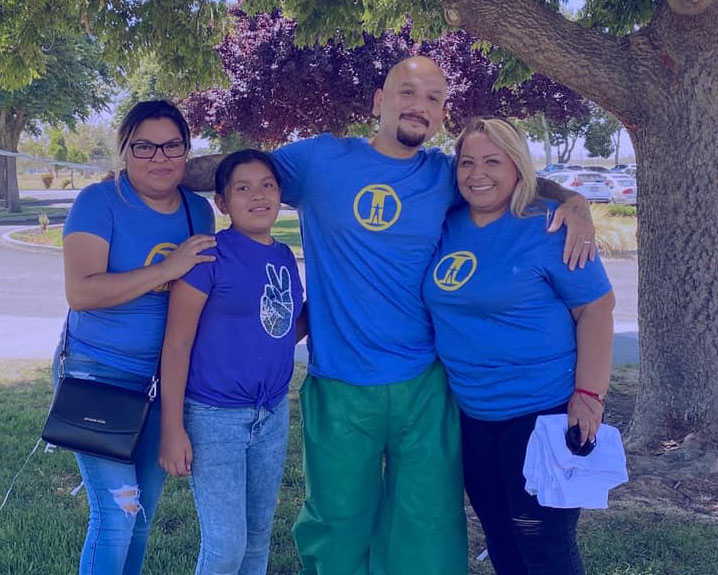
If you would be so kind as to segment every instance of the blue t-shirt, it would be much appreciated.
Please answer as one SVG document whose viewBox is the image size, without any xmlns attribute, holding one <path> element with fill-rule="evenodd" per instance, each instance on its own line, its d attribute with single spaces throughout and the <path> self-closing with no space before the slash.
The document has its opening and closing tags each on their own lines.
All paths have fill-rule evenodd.
<svg viewBox="0 0 718 575">
<path fill-rule="evenodd" d="M 296 331 L 296 320 L 302 308 L 303 291 L 294 256 L 287 245 L 277 242 L 269 246 L 258 243 L 231 227 L 216 234 L 217 245 L 204 253 L 217 256 L 214 262 L 199 263 L 182 279 L 208 296 L 199 321 L 192 351 L 186 391 L 186 397 L 214 406 L 231 408 L 264 405 L 271 409 L 286 395 L 292 373 Z"/>
<path fill-rule="evenodd" d="M 485 227 L 476 226 L 470 218 L 468 208 L 453 212 L 447 220 L 439 249 L 426 275 L 423 293 L 434 324 L 437 351 L 448 372 L 450 385 L 462 410 L 471 417 L 483 420 L 504 420 L 556 406 L 568 400 L 575 386 L 576 346 L 575 323 L 570 310 L 597 300 L 611 290 L 611 286 L 599 258 L 572 272 L 561 262 L 566 230 L 550 234 L 545 229 L 556 203 L 536 202 L 533 217 L 517 218 L 508 212 Z"/>
<path fill-rule="evenodd" d="M 190 235 L 184 208 L 181 204 L 175 213 L 165 214 L 155 211 L 143 202 L 131 186 L 128 177 L 123 174 L 120 179 L 120 195 L 113 180 L 90 185 L 79 194 L 71 209 L 64 226 L 63 237 L 75 232 L 86 232 L 100 237 L 109 243 L 107 273 L 122 273 L 159 262 Z M 135 299 L 114 307 L 83 311 L 72 311 L 69 317 L 68 348 L 71 352 L 86 355 L 107 366 L 149 377 L 153 374 L 163 339 L 168 301 L 168 286 L 162 286 Z M 207 199 L 183 189 L 188 203 L 195 233 L 212 234 L 214 230 L 214 213 Z"/>
<path fill-rule="evenodd" d="M 437 246 L 446 213 L 455 200 L 452 159 L 437 150 L 422 150 L 410 159 L 394 159 L 378 153 L 363 139 L 324 135 L 282 147 L 273 154 L 280 171 L 283 201 L 298 208 L 305 256 L 310 339 L 309 371 L 314 375 L 360 385 L 388 384 L 416 377 L 436 359 L 430 319 L 421 298 L 421 287 L 425 271 Z"/>
</svg>

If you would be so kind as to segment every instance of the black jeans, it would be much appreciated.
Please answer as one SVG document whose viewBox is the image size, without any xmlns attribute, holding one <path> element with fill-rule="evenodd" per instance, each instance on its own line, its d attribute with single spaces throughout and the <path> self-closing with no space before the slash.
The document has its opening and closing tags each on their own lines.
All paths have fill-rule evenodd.
<svg viewBox="0 0 718 575">
<path fill-rule="evenodd" d="M 566 413 L 566 403 L 549 410 L 503 421 L 480 421 L 461 414 L 463 461 L 465 487 L 474 510 L 480 519 L 486 538 L 489 555 L 497 575 L 584 575 L 583 566 L 576 542 L 576 528 L 580 509 L 559 509 L 539 506 L 535 496 L 529 495 L 524 488 L 523 467 L 527 444 L 537 416 L 547 414 Z"/>
</svg>

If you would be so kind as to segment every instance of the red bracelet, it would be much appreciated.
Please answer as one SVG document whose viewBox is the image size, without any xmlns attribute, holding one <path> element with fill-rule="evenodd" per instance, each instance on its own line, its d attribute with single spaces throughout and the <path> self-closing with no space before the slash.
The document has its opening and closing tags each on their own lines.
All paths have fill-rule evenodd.
<svg viewBox="0 0 718 575">
<path fill-rule="evenodd" d="M 605 405 L 605 398 L 604 396 L 592 391 L 579 388 L 575 388 L 575 393 L 586 395 L 598 401 L 603 405 Z"/>
</svg>

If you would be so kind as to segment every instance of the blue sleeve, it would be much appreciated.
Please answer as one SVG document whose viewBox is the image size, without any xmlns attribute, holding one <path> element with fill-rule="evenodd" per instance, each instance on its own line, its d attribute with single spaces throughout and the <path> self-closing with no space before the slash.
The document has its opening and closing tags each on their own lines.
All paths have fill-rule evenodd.
<svg viewBox="0 0 718 575">
<path fill-rule="evenodd" d="M 195 234 L 204 234 L 213 235 L 215 232 L 215 221 L 214 212 L 210 203 L 207 199 L 197 193 L 185 190 L 188 195 L 188 200 L 190 207 L 190 211 Z"/>
<path fill-rule="evenodd" d="M 304 287 L 301 281 L 301 277 L 298 269 L 298 265 L 294 254 L 289 246 L 285 244 L 288 254 L 290 265 L 291 274 L 299 287 L 300 292 L 302 295 L 302 300 L 304 295 Z"/>
<path fill-rule="evenodd" d="M 114 218 L 110 204 L 107 187 L 110 183 L 90 185 L 81 191 L 74 202 L 65 222 L 63 230 L 63 238 L 74 232 L 84 232 L 98 236 L 110 243 L 112 238 Z"/>
<path fill-rule="evenodd" d="M 545 248 L 543 252 L 543 268 L 550 283 L 559 296 L 570 309 L 586 305 L 599 299 L 612 289 L 610 282 L 598 254 L 595 261 L 588 261 L 583 269 L 577 267 L 574 271 L 570 271 L 567 265 L 563 263 L 562 258 L 566 234 L 565 227 L 558 231 L 551 234 L 543 231 L 545 238 Z"/>
<path fill-rule="evenodd" d="M 451 182 L 452 189 L 454 190 L 454 200 L 450 210 L 457 210 L 466 207 L 468 204 L 459 191 L 458 186 L 458 182 L 456 178 L 456 164 L 457 160 L 455 154 L 447 155 L 450 166 Z"/>
<path fill-rule="evenodd" d="M 317 138 L 311 138 L 283 146 L 273 152 L 272 156 L 279 173 L 282 192 L 282 202 L 296 208 L 303 200 L 304 185 L 315 151 Z"/>
<path fill-rule="evenodd" d="M 197 264 L 188 272 L 181 279 L 193 287 L 206 294 L 209 294 L 215 284 L 215 275 L 217 259 L 211 262 L 204 262 Z M 202 255 L 212 255 L 217 257 L 217 248 L 213 247 L 201 252 Z"/>
</svg>

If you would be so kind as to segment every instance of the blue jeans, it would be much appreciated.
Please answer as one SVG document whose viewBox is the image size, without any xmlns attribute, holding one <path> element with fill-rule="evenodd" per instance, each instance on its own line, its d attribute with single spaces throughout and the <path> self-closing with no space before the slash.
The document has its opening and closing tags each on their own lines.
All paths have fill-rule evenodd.
<svg viewBox="0 0 718 575">
<path fill-rule="evenodd" d="M 158 464 L 160 427 L 160 409 L 157 400 L 150 410 L 147 422 L 138 446 L 134 464 L 126 464 L 79 453 L 74 453 L 84 483 L 90 510 L 89 523 L 80 561 L 79 575 L 140 575 L 152 518 L 163 487 L 165 473 Z M 89 379 L 96 378 L 108 383 L 119 381 L 136 383 L 139 388 L 147 384 L 147 378 L 113 368 L 97 362 L 87 356 L 71 355 L 65 361 L 65 372 L 69 375 Z M 53 369 L 53 379 L 56 386 L 58 381 L 58 354 L 56 353 Z"/>
<path fill-rule="evenodd" d="M 472 506 L 481 522 L 484 532 L 489 555 L 497 575 L 583 575 L 584 571 L 576 540 L 576 530 L 580 509 L 560 509 L 540 506 L 535 496 L 526 493 L 523 467 L 528 441 L 538 415 L 567 412 L 565 404 L 555 408 L 503 421 L 479 421 L 461 413 L 462 449 L 465 487 Z"/>
<path fill-rule="evenodd" d="M 266 574 L 273 518 L 282 476 L 286 451 L 289 423 L 289 405 L 286 396 L 271 412 L 264 408 L 218 408 L 188 399 L 185 400 L 184 423 L 193 448 L 193 460 L 190 480 L 200 524 L 201 544 L 195 575 L 262 575 Z"/>
</svg>

